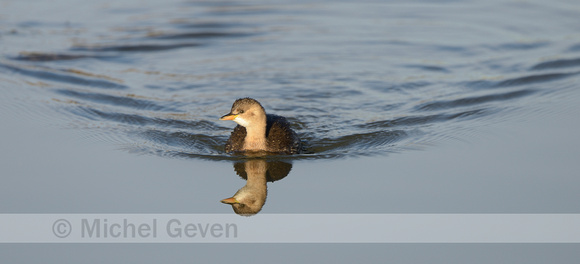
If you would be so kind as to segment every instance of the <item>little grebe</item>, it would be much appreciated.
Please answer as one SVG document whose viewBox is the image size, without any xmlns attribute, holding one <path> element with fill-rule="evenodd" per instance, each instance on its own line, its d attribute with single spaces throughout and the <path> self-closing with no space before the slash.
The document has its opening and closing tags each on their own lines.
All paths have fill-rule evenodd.
<svg viewBox="0 0 580 264">
<path fill-rule="evenodd" d="M 253 98 L 242 98 L 235 101 L 229 113 L 221 117 L 220 120 L 231 120 L 239 124 L 234 129 L 225 146 L 225 151 L 229 153 L 233 152 L 254 151 L 260 151 L 273 152 L 285 154 L 293 154 L 300 153 L 302 146 L 301 140 L 291 128 L 289 123 L 284 117 L 271 114 L 267 114 L 261 104 Z"/>
</svg>

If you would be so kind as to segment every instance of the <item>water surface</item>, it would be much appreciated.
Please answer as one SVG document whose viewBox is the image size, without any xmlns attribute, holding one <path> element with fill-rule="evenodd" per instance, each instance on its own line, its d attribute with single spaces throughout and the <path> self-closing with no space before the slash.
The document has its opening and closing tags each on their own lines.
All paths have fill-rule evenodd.
<svg viewBox="0 0 580 264">
<path fill-rule="evenodd" d="M 579 40 L 575 34 L 577 17 L 570 3 L 515 2 L 412 4 L 403 2 L 333 3 L 194 2 L 181 1 L 143 4 L 131 1 L 84 4 L 80 10 L 24 16 L 6 13 L 2 25 L 3 52 L 0 68 L 6 79 L 24 86 L 16 97 L 29 100 L 26 111 L 34 115 L 40 113 L 81 130 L 88 136 L 113 143 L 126 150 L 163 156 L 222 160 L 231 158 L 223 152 L 223 145 L 233 125 L 218 120 L 236 98 L 249 96 L 261 100 L 268 112 L 287 116 L 309 147 L 308 152 L 290 159 L 320 159 L 382 154 L 417 148 L 460 136 L 477 127 L 502 120 L 506 113 L 527 114 L 521 107 L 556 99 L 577 83 L 580 70 Z M 8 9 L 21 10 L 25 4 L 14 1 L 5 4 Z M 539 15 L 552 18 L 549 23 L 533 19 Z"/>
</svg>

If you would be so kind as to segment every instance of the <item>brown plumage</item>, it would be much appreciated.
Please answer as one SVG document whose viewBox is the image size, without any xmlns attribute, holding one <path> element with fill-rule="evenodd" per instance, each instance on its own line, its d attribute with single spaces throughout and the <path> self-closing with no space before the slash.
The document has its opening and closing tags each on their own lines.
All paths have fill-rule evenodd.
<svg viewBox="0 0 580 264">
<path fill-rule="evenodd" d="M 251 98 L 243 98 L 235 101 L 229 113 L 223 116 L 220 120 L 232 120 L 239 124 L 234 129 L 225 146 L 225 151 L 229 153 L 235 152 L 252 151 L 264 151 L 285 154 L 293 154 L 300 153 L 302 147 L 300 139 L 295 132 L 291 129 L 288 121 L 282 116 L 267 114 L 259 102 Z"/>
</svg>

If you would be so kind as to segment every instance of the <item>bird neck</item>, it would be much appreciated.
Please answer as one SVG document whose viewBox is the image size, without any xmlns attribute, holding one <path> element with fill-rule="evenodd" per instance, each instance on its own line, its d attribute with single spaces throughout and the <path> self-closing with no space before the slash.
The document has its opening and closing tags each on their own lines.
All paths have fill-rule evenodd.
<svg viewBox="0 0 580 264">
<path fill-rule="evenodd" d="M 244 149 L 249 150 L 266 150 L 266 124 L 262 124 L 258 125 L 246 127 L 247 134 L 246 137 L 244 141 Z"/>
</svg>

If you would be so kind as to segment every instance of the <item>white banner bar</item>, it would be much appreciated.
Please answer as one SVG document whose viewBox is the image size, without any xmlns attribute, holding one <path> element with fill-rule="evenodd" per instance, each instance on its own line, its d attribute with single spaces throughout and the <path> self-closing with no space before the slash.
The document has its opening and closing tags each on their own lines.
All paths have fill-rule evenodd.
<svg viewBox="0 0 580 264">
<path fill-rule="evenodd" d="M 0 214 L 0 243 L 580 243 L 580 214 L 260 214 L 250 217 L 243 217 L 231 214 Z"/>
</svg>

